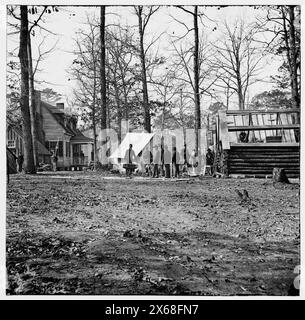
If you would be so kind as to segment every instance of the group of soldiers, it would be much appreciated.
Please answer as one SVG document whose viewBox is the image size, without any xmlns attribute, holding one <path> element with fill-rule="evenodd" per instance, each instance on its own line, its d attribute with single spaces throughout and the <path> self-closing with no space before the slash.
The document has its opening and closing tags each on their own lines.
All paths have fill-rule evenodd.
<svg viewBox="0 0 305 320">
<path fill-rule="evenodd" d="M 178 178 L 182 172 L 187 172 L 187 166 L 197 167 L 198 163 L 198 156 L 195 150 L 194 150 L 189 158 L 189 160 L 185 152 L 181 155 L 174 146 L 172 153 L 169 151 L 167 146 L 162 147 L 154 146 L 155 149 L 153 153 L 150 151 L 148 155 L 149 159 L 146 159 L 145 170 L 146 175 L 154 178 L 158 178 L 161 176 L 167 178 L 173 177 Z M 135 164 L 136 160 L 136 155 L 133 149 L 133 145 L 131 143 L 126 151 L 124 159 L 125 161 L 124 167 L 126 170 L 126 175 L 130 178 L 137 165 Z M 210 174 L 213 175 L 214 153 L 209 147 L 206 156 L 206 164 L 210 169 Z M 180 161 L 182 156 L 184 161 Z M 171 172 L 171 167 L 172 169 L 172 175 Z"/>
</svg>

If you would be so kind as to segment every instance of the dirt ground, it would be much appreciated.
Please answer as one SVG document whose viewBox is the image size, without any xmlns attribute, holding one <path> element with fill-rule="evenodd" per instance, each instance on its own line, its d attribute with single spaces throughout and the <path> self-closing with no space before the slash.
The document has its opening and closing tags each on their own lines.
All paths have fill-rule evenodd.
<svg viewBox="0 0 305 320">
<path fill-rule="evenodd" d="M 161 180 L 136 177 L 131 179 L 114 176 L 106 177 L 96 173 L 74 172 L 58 172 L 33 175 L 12 175 L 7 190 L 7 295 L 23 294 L 118 295 L 199 295 L 203 296 L 218 295 L 286 295 L 295 277 L 294 269 L 300 262 L 299 197 L 299 183 L 289 185 L 273 184 L 271 180 L 259 179 L 219 179 L 206 177 L 201 180 Z M 250 197 L 240 197 L 236 191 L 242 192 L 246 189 Z"/>
</svg>

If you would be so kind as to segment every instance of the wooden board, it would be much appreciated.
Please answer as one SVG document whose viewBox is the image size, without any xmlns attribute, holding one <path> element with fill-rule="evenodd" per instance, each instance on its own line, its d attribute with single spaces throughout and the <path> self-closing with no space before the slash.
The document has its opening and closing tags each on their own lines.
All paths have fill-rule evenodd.
<svg viewBox="0 0 305 320">
<path fill-rule="evenodd" d="M 269 144 L 263 143 L 230 143 L 230 146 L 233 147 L 250 147 L 248 148 L 255 147 L 299 147 L 299 143 L 267 143 Z"/>
<path fill-rule="evenodd" d="M 293 108 L 295 109 L 290 109 L 284 110 L 280 109 L 266 110 L 267 111 L 261 110 L 228 110 L 225 112 L 229 115 L 233 115 L 250 114 L 248 113 L 255 114 L 273 114 L 277 113 L 281 114 L 286 113 L 299 113 L 300 111 L 300 109 L 299 109 Z"/>
<path fill-rule="evenodd" d="M 242 131 L 261 130 L 268 130 L 287 129 L 299 129 L 301 125 L 297 124 L 283 124 L 281 125 L 269 125 L 251 126 L 228 126 L 228 130 L 229 132 L 236 131 Z"/>
</svg>

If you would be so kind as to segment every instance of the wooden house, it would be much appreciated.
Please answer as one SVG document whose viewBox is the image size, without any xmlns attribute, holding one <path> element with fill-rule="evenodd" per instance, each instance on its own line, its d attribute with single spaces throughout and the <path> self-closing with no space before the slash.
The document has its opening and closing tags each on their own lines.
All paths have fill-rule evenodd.
<svg viewBox="0 0 305 320">
<path fill-rule="evenodd" d="M 6 129 L 7 149 L 10 153 L 16 157 L 20 154 L 24 154 L 23 149 L 24 148 L 23 141 L 23 137 L 22 128 L 13 123 L 8 120 L 7 122 Z M 49 163 L 51 154 L 49 151 L 41 141 L 38 141 L 38 158 L 39 162 Z M 10 159 L 13 159 L 12 158 L 10 154 Z"/>
<path fill-rule="evenodd" d="M 264 177 L 272 175 L 273 168 L 284 168 L 288 177 L 299 177 L 300 171 L 300 146 L 299 142 L 300 128 L 300 116 L 299 109 L 278 109 L 276 110 L 237 110 L 223 111 L 219 112 L 217 117 L 215 134 L 216 160 L 217 170 L 226 175 L 246 175 L 256 177 Z"/>
<path fill-rule="evenodd" d="M 70 115 L 64 110 L 64 103 L 58 103 L 54 106 L 41 100 L 39 92 L 36 92 L 36 128 L 38 133 L 39 141 L 38 151 L 39 153 L 39 162 L 48 163 L 51 161 L 50 156 L 52 152 L 56 152 L 58 159 L 58 169 L 80 169 L 83 167 L 88 165 L 93 158 L 93 140 L 83 135 L 77 128 L 77 120 L 76 116 Z M 7 131 L 7 147 L 17 155 L 19 151 L 23 152 L 22 132 L 20 128 L 14 128 L 10 126 Z"/>
</svg>

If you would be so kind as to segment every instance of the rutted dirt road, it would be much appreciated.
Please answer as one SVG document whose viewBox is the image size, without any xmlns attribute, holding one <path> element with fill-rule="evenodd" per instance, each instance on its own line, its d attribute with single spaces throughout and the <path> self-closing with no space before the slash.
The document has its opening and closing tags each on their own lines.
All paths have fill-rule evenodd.
<svg viewBox="0 0 305 320">
<path fill-rule="evenodd" d="M 299 211 L 299 184 L 283 185 L 273 185 L 271 180 L 257 179 L 220 179 L 206 178 L 202 180 L 176 181 L 150 180 L 146 178 L 127 179 L 118 177 L 106 178 L 98 174 L 79 172 L 60 172 L 32 176 L 12 175 L 7 191 L 7 259 L 8 281 L 7 294 L 38 294 L 165 295 L 286 295 L 295 276 L 294 269 L 300 262 Z M 249 198 L 243 199 L 235 191 L 248 191 Z"/>
</svg>

